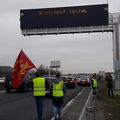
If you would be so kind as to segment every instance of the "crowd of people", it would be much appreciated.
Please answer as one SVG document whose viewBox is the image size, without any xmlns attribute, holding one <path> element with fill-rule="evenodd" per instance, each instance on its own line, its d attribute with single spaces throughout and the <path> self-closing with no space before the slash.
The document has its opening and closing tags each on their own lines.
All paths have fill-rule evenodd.
<svg viewBox="0 0 120 120">
<path fill-rule="evenodd" d="M 106 85 L 108 96 L 109 97 L 113 97 L 114 96 L 113 89 L 113 77 L 110 72 L 109 72 L 105 74 L 104 80 L 106 81 Z M 101 81 L 102 77 L 99 75 L 97 75 L 96 73 L 92 75 L 91 80 L 91 84 L 93 91 L 93 95 L 97 95 L 97 99 L 99 96 L 99 94 L 97 94 L 98 89 L 98 85 L 100 84 L 97 84 Z"/>
<path fill-rule="evenodd" d="M 33 95 L 35 99 L 36 105 L 37 116 L 38 120 L 42 120 L 43 118 L 43 112 L 44 98 L 46 94 L 46 89 L 50 89 L 52 95 L 52 99 L 53 109 L 54 120 L 61 120 L 61 115 L 62 107 L 64 99 L 65 91 L 65 86 L 63 80 L 62 81 L 61 76 L 59 72 L 57 73 L 55 78 L 52 83 L 52 86 L 49 86 L 49 84 L 47 80 L 41 75 L 40 74 L 39 72 L 36 72 L 36 76 L 33 80 Z M 91 87 L 93 91 L 93 95 L 96 95 L 98 99 L 99 97 L 99 95 L 97 91 L 98 91 L 98 87 L 99 83 L 97 82 L 101 82 L 102 77 L 98 76 L 96 73 L 91 76 Z M 109 73 L 108 72 L 105 76 L 106 85 L 107 87 L 108 97 L 112 97 L 114 96 L 113 91 L 113 78 L 111 74 Z"/>
</svg>

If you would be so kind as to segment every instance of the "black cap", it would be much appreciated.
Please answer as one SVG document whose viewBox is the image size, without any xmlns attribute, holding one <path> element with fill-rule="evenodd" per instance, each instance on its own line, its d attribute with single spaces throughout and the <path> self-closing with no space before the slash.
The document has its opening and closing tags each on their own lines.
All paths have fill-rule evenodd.
<svg viewBox="0 0 120 120">
<path fill-rule="evenodd" d="M 40 73 L 38 72 L 36 72 L 36 77 L 40 77 Z"/>
<path fill-rule="evenodd" d="M 56 77 L 60 77 L 60 73 L 56 73 Z"/>
</svg>

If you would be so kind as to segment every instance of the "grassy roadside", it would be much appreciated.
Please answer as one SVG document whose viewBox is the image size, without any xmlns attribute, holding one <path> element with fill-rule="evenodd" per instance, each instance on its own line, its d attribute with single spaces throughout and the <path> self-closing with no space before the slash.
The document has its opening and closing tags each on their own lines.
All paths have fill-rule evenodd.
<svg viewBox="0 0 120 120">
<path fill-rule="evenodd" d="M 104 112 L 105 120 L 120 120 L 120 94 L 118 95 L 117 95 L 115 90 L 114 92 L 114 97 L 112 98 L 113 97 L 108 97 L 107 92 L 106 82 L 104 81 L 100 81 L 99 85 L 100 97 L 101 97 L 100 100 L 102 101 L 104 108 Z"/>
</svg>

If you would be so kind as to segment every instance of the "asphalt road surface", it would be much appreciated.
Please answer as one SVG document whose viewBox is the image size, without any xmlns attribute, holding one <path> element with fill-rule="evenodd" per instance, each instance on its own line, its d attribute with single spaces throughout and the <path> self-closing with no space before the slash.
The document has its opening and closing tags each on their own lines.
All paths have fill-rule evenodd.
<svg viewBox="0 0 120 120">
<path fill-rule="evenodd" d="M 8 94 L 4 92 L 2 93 L 0 93 L 0 120 L 37 120 L 36 109 L 34 98 L 32 95 L 32 91 L 25 93 L 21 93 L 15 92 Z M 44 105 L 43 120 L 49 120 L 53 117 L 52 106 L 52 101 L 51 99 L 45 98 Z M 64 99 L 64 103 L 63 107 L 72 99 L 84 88 L 81 87 L 77 87 L 74 89 L 67 89 Z"/>
</svg>

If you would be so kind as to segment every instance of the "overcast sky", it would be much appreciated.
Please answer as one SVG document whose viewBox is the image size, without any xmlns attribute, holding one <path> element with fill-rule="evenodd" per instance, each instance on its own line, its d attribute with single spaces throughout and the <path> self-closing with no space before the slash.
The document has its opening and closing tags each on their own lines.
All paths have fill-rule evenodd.
<svg viewBox="0 0 120 120">
<path fill-rule="evenodd" d="M 107 71 L 113 71 L 113 52 L 112 37 L 112 33 L 95 33 L 87 34 L 89 33 L 84 34 L 80 34 L 54 35 L 41 36 L 39 35 L 27 37 L 25 37 L 21 34 L 20 25 L 20 9 L 26 9 L 45 8 L 58 7 L 79 6 L 85 5 L 102 4 L 107 3 L 107 0 L 4 0 L 0 2 L 0 29 L 1 27 L 0 34 L 0 66 L 5 65 L 15 66 L 14 65 L 15 61 L 21 49 L 25 52 L 37 67 L 41 64 L 45 64 L 43 65 L 48 66 L 50 65 L 50 61 L 59 60 L 60 60 L 61 64 L 61 66 L 60 70 L 62 70 L 64 74 L 65 73 L 71 73 L 90 72 Z M 109 13 L 113 13 L 120 12 L 120 1 L 118 0 L 108 0 L 109 6 Z"/>
</svg>

